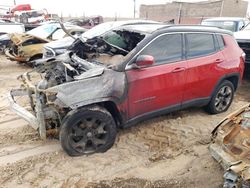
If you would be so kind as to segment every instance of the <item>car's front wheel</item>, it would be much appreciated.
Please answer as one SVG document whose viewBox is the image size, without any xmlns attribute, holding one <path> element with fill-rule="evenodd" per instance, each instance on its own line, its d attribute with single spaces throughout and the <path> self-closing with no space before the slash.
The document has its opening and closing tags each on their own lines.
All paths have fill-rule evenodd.
<svg viewBox="0 0 250 188">
<path fill-rule="evenodd" d="M 224 112 L 229 108 L 232 102 L 234 95 L 234 87 L 231 81 L 225 80 L 217 87 L 212 97 L 210 102 L 206 108 L 207 111 L 212 114 L 216 114 Z"/>
<path fill-rule="evenodd" d="M 83 108 L 78 110 L 74 112 L 70 112 L 65 118 L 62 124 L 60 132 L 60 139 L 62 147 L 68 155 L 73 156 L 78 156 L 86 154 L 91 154 L 97 152 L 104 152 L 112 147 L 115 141 L 116 135 L 116 125 L 112 116 L 107 110 L 98 106 L 92 106 L 94 107 Z"/>
</svg>

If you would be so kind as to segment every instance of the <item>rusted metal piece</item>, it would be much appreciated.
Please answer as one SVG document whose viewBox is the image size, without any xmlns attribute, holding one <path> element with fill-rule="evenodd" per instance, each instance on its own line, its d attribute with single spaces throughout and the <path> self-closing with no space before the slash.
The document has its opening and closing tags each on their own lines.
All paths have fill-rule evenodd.
<svg viewBox="0 0 250 188">
<path fill-rule="evenodd" d="M 209 147 L 210 152 L 213 157 L 222 165 L 226 172 L 224 175 L 225 181 L 224 186 L 227 187 L 250 186 L 250 103 L 239 110 L 225 118 L 214 130 L 212 133 L 212 143 Z"/>
</svg>

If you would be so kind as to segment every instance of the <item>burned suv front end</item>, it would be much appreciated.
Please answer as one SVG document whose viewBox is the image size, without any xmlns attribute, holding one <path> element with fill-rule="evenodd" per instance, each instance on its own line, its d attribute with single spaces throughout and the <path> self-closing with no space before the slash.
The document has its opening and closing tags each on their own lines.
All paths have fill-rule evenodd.
<svg viewBox="0 0 250 188">
<path fill-rule="evenodd" d="M 22 83 L 22 87 L 18 89 L 13 89 L 9 94 L 9 98 L 11 109 L 18 115 L 24 119 L 35 129 L 39 131 L 41 138 L 46 139 L 47 136 L 52 135 L 57 135 L 62 122 L 67 113 L 82 106 L 90 104 L 101 98 L 109 97 L 113 96 L 115 101 L 122 97 L 124 90 L 125 74 L 120 72 L 117 72 L 102 65 L 94 64 L 84 60 L 75 55 L 65 54 L 56 60 L 44 61 L 42 67 L 37 67 L 36 70 L 43 78 L 36 84 L 32 83 L 31 78 L 34 71 L 22 75 L 18 78 Z M 29 102 L 28 109 L 17 103 L 19 97 L 26 97 L 25 103 Z"/>
<path fill-rule="evenodd" d="M 101 103 L 107 101 L 111 101 L 115 104 L 120 103 L 126 93 L 126 77 L 124 72 L 120 71 L 116 68 L 125 61 L 126 57 L 146 35 L 139 32 L 133 32 L 125 30 L 112 31 L 105 36 L 92 38 L 83 43 L 79 38 L 75 41 L 67 52 L 59 56 L 45 59 L 37 60 L 34 70 L 18 77 L 22 83 L 21 88 L 12 90 L 9 94 L 9 98 L 11 109 L 18 115 L 24 119 L 35 129 L 39 130 L 40 137 L 44 139 L 50 135 L 57 135 L 66 116 L 71 112 L 86 106 L 93 104 Z M 20 97 L 26 97 L 22 104 L 18 101 Z M 37 82 L 33 82 L 37 78 Z"/>
</svg>

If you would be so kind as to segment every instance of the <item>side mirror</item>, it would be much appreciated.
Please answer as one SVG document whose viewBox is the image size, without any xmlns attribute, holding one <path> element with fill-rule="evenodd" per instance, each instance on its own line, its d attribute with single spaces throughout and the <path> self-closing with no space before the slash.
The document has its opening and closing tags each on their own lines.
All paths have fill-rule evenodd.
<svg viewBox="0 0 250 188">
<path fill-rule="evenodd" d="M 155 60 L 154 62 L 154 57 L 149 55 L 141 55 L 137 57 L 135 64 L 137 68 L 145 68 L 151 66 L 153 63 L 154 65 Z"/>
</svg>

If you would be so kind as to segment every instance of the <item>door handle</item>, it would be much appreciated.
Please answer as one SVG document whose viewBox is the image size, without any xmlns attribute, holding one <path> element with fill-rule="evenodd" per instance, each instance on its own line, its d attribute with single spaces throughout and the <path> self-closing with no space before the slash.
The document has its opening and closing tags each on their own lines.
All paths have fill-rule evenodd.
<svg viewBox="0 0 250 188">
<path fill-rule="evenodd" d="M 172 72 L 172 73 L 176 73 L 181 72 L 185 70 L 185 67 L 177 67 L 179 68 L 175 68 Z"/>
<path fill-rule="evenodd" d="M 225 60 L 221 59 L 217 59 L 216 58 L 215 63 L 221 63 Z"/>
</svg>

